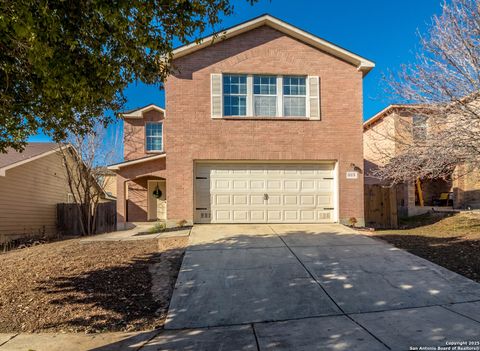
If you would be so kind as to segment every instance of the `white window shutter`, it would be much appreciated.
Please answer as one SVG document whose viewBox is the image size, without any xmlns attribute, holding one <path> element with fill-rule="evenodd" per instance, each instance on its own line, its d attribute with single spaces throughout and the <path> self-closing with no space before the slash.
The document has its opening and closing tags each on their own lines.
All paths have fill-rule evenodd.
<svg viewBox="0 0 480 351">
<path fill-rule="evenodd" d="M 211 74 L 211 118 L 222 118 L 223 114 L 222 91 L 223 93 L 222 78 L 222 74 L 218 74 L 214 73 L 216 74 Z"/>
<path fill-rule="evenodd" d="M 320 120 L 320 80 L 318 76 L 308 76 L 308 88 L 309 94 L 308 99 L 309 99 L 308 103 L 309 109 L 309 118 L 312 120 Z"/>
</svg>

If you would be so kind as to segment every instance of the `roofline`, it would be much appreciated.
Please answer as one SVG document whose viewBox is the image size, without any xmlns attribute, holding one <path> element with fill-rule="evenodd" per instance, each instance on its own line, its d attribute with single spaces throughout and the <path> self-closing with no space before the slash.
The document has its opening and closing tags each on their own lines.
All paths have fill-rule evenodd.
<svg viewBox="0 0 480 351">
<path fill-rule="evenodd" d="M 152 110 L 156 110 L 165 114 L 165 109 L 160 107 L 157 105 L 152 103 L 152 104 L 147 105 L 139 108 L 130 110 L 120 113 L 120 115 L 124 118 L 143 118 L 143 113 Z"/>
<path fill-rule="evenodd" d="M 196 51 L 202 49 L 216 41 L 218 36 L 221 40 L 225 40 L 259 27 L 265 25 L 269 26 L 292 37 L 302 41 L 317 48 L 352 64 L 356 65 L 358 70 L 362 72 L 364 77 L 376 64 L 369 60 L 319 37 L 303 30 L 268 14 L 265 14 L 252 19 L 206 37 L 202 38 L 195 42 L 181 46 L 173 50 L 173 59 L 180 58 Z"/>
<path fill-rule="evenodd" d="M 42 153 L 38 155 L 16 162 L 6 166 L 0 168 L 0 177 L 5 177 L 6 175 L 6 171 L 13 168 L 20 166 L 29 162 L 33 161 L 60 151 L 62 147 L 63 146 L 60 146 L 56 148 Z M 72 147 L 69 143 L 66 147 Z"/>
<path fill-rule="evenodd" d="M 367 120 L 363 123 L 363 127 L 364 131 L 366 130 L 373 125 L 380 121 L 395 110 L 400 110 L 415 109 L 421 107 L 421 105 L 415 104 L 391 104 L 386 107 Z"/>
<path fill-rule="evenodd" d="M 149 161 L 150 161 L 167 157 L 165 153 L 161 154 L 145 157 L 138 159 L 123 162 L 111 165 L 106 168 L 109 170 L 115 171 L 119 170 L 124 167 Z"/>
</svg>

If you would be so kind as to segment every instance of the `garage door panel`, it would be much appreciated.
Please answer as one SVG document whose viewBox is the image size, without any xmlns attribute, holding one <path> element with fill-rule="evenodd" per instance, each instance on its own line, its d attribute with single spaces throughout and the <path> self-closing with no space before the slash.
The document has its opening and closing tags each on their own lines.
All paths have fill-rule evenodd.
<svg viewBox="0 0 480 351">
<path fill-rule="evenodd" d="M 325 206 L 329 207 L 333 205 L 333 198 L 331 194 L 325 194 L 323 195 L 318 195 L 317 197 L 318 205 L 321 206 L 325 207 Z"/>
<path fill-rule="evenodd" d="M 196 221 L 207 223 L 259 223 L 332 222 L 334 218 L 334 163 L 312 164 L 269 164 L 253 163 L 249 164 L 233 163 L 223 163 L 221 164 L 198 164 L 196 170 L 195 198 L 196 216 Z"/>
<path fill-rule="evenodd" d="M 233 189 L 236 190 L 247 190 L 248 186 L 246 185 L 248 184 L 247 180 L 234 180 L 233 183 Z"/>
<path fill-rule="evenodd" d="M 280 195 L 269 195 L 267 202 L 266 200 L 267 205 L 274 206 L 283 204 L 282 203 L 282 196 Z"/>
<path fill-rule="evenodd" d="M 264 206 L 265 204 L 264 195 L 262 194 L 260 195 L 250 195 L 250 204 L 253 205 L 259 205 Z"/>
<path fill-rule="evenodd" d="M 316 220 L 316 211 L 312 210 L 300 210 L 300 216 L 302 221 L 311 222 L 315 222 Z"/>
<path fill-rule="evenodd" d="M 233 205 L 247 205 L 248 203 L 248 195 L 246 194 L 242 194 L 240 195 L 233 195 Z"/>
<path fill-rule="evenodd" d="M 298 222 L 299 220 L 299 212 L 296 210 L 285 210 L 284 213 L 284 218 L 286 222 Z"/>
<path fill-rule="evenodd" d="M 325 221 L 332 220 L 333 218 L 333 211 L 329 210 L 331 211 L 317 211 L 317 220 L 320 221 Z"/>
<path fill-rule="evenodd" d="M 214 200 L 212 204 L 213 206 L 224 205 L 230 205 L 231 203 L 230 199 L 230 195 L 226 194 L 218 194 L 214 196 Z"/>
<path fill-rule="evenodd" d="M 293 180 L 285 180 L 284 183 L 284 190 L 287 192 L 298 192 L 299 188 L 299 181 L 295 179 L 291 179 Z"/>
<path fill-rule="evenodd" d="M 270 222 L 282 222 L 282 210 L 267 210 L 267 220 Z"/>
<path fill-rule="evenodd" d="M 233 213 L 233 217 L 234 221 L 237 221 L 248 222 L 248 211 L 246 210 L 234 210 Z"/>
<path fill-rule="evenodd" d="M 254 190 L 262 190 L 262 192 L 265 188 L 265 181 L 263 180 L 251 180 L 250 183 L 250 190 L 256 191 Z"/>
<path fill-rule="evenodd" d="M 282 182 L 279 180 L 268 180 L 267 183 L 267 190 L 277 191 L 282 190 Z"/>
<path fill-rule="evenodd" d="M 284 205 L 290 206 L 293 205 L 298 205 L 298 196 L 296 195 L 284 195 Z"/>
<path fill-rule="evenodd" d="M 301 195 L 299 196 L 300 200 L 300 205 L 305 206 L 315 206 L 315 196 L 313 195 Z"/>
<path fill-rule="evenodd" d="M 218 190 L 230 190 L 231 184 L 229 180 L 218 179 L 220 180 L 215 180 L 214 184 L 214 188 Z"/>
<path fill-rule="evenodd" d="M 324 179 L 317 181 L 317 189 L 320 191 L 331 191 L 331 190 L 333 187 L 333 178 L 332 180 L 328 179 Z"/>
<path fill-rule="evenodd" d="M 228 222 L 232 220 L 231 215 L 231 211 L 225 210 L 214 210 L 214 219 L 216 219 L 218 221 L 223 221 Z"/>
<path fill-rule="evenodd" d="M 314 191 L 315 189 L 315 180 L 302 180 L 301 183 L 301 191 Z"/>
<path fill-rule="evenodd" d="M 266 222 L 266 211 L 262 210 L 251 210 L 250 213 L 250 220 L 253 222 L 261 223 L 262 222 Z"/>
</svg>

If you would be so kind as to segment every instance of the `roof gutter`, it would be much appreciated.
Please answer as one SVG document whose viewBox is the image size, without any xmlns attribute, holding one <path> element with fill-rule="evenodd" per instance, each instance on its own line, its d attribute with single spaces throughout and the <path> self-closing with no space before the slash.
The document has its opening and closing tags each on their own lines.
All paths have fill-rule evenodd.
<svg viewBox="0 0 480 351">
<path fill-rule="evenodd" d="M 162 154 L 161 154 L 149 157 L 146 157 L 139 159 L 128 161 L 121 163 L 111 165 L 107 167 L 108 170 L 117 171 L 124 167 L 125 167 L 145 162 L 159 159 L 167 157 L 165 153 L 164 153 Z"/>
</svg>

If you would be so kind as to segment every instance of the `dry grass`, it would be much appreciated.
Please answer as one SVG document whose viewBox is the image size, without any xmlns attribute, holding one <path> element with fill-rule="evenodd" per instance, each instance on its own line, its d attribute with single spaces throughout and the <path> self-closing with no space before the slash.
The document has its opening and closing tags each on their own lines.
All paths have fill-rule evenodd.
<svg viewBox="0 0 480 351">
<path fill-rule="evenodd" d="M 161 245 L 155 240 L 124 242 L 110 242 L 80 243 L 78 239 L 51 243 L 13 251 L 0 255 L 0 332 L 29 332 L 48 331 L 81 332 L 125 331 L 146 329 L 163 326 L 170 299 L 188 238 L 172 238 L 163 240 Z M 152 291 L 152 271 L 157 271 L 155 279 L 161 280 L 160 285 L 164 291 L 159 294 Z"/>
<path fill-rule="evenodd" d="M 400 230 L 382 230 L 370 233 L 398 247 L 406 250 L 474 280 L 480 282 L 480 213 L 460 213 L 447 216 L 439 214 L 431 214 L 413 217 L 401 224 L 407 228 Z"/>
</svg>

